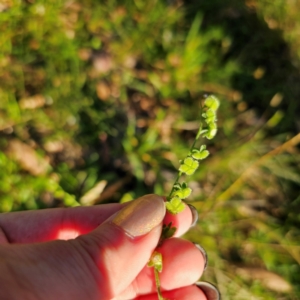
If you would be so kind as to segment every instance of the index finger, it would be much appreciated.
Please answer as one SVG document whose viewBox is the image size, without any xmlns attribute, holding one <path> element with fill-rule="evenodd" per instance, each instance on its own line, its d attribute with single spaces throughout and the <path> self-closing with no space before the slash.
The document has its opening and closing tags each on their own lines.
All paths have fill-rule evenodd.
<svg viewBox="0 0 300 300">
<path fill-rule="evenodd" d="M 57 208 L 29 211 L 16 212 L 0 214 L 0 226 L 9 243 L 27 243 L 42 242 L 60 239 L 70 239 L 89 232 L 97 227 L 113 214 L 122 208 L 125 204 L 120 204 L 105 204 L 97 206 L 66 208 Z"/>
<path fill-rule="evenodd" d="M 0 214 L 0 243 L 27 243 L 42 242 L 60 239 L 66 240 L 74 238 L 80 235 L 88 233 L 93 230 L 101 224 L 108 218 L 128 204 L 113 203 L 115 204 L 104 204 L 86 207 L 62 208 L 57 208 L 7 213 Z M 167 226 L 171 221 L 173 227 L 177 228 L 174 236 L 180 236 L 188 230 L 193 221 L 193 214 L 187 204 L 185 210 L 177 215 L 173 215 L 167 212 L 164 222 Z M 1 228 L 3 232 L 1 235 Z"/>
</svg>

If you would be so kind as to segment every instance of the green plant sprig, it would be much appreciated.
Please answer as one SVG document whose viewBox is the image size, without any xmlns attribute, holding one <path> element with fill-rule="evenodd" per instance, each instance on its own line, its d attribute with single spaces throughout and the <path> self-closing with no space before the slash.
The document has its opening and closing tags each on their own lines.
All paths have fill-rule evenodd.
<svg viewBox="0 0 300 300">
<path fill-rule="evenodd" d="M 216 122 L 217 120 L 216 113 L 219 106 L 219 100 L 215 96 L 211 95 L 212 96 L 207 97 L 201 110 L 202 110 L 201 118 L 199 129 L 192 145 L 190 149 L 188 154 L 184 160 L 180 161 L 179 171 L 171 190 L 168 196 L 166 205 L 167 209 L 170 213 L 175 214 L 179 213 L 184 210 L 185 206 L 182 201 L 191 195 L 192 189 L 188 187 L 185 182 L 181 183 L 179 181 L 182 175 L 190 176 L 199 168 L 200 161 L 205 159 L 209 156 L 209 152 L 206 148 L 206 145 L 202 145 L 198 148 L 196 148 L 196 142 L 201 138 L 199 137 L 204 137 L 208 139 L 212 139 L 216 135 L 217 131 L 217 127 Z"/>
<path fill-rule="evenodd" d="M 191 176 L 198 168 L 201 160 L 205 159 L 209 156 L 209 152 L 206 148 L 206 145 L 202 145 L 198 148 L 196 148 L 196 142 L 202 137 L 210 140 L 215 137 L 217 130 L 217 116 L 216 114 L 220 104 L 219 100 L 215 96 L 211 95 L 205 99 L 203 107 L 201 107 L 201 119 L 198 132 L 190 149 L 188 154 L 185 159 L 180 161 L 180 165 L 178 170 L 178 174 L 167 198 L 166 209 L 173 214 L 177 214 L 185 209 L 185 205 L 182 201 L 191 195 L 192 189 L 188 187 L 185 182 L 180 183 L 179 181 L 183 174 L 184 175 Z M 149 261 L 148 266 L 154 268 L 154 271 L 158 300 L 167 300 L 162 296 L 159 275 L 163 268 L 163 259 L 161 253 L 154 251 Z M 172 222 L 167 225 L 164 225 L 163 228 L 158 246 L 159 247 L 164 240 L 173 236 L 176 230 L 176 227 L 172 227 Z"/>
</svg>

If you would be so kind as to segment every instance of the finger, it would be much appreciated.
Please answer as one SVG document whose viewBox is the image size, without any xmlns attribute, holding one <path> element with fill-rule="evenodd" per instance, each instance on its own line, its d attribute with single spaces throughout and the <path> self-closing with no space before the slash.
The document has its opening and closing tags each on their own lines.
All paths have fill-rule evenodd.
<svg viewBox="0 0 300 300">
<path fill-rule="evenodd" d="M 203 291 L 206 296 L 208 300 L 220 300 L 221 296 L 220 293 L 216 287 L 212 284 L 208 282 L 202 281 L 200 281 L 195 284 L 195 285 Z"/>
<path fill-rule="evenodd" d="M 162 223 L 165 213 L 165 204 L 162 197 L 154 195 L 148 195 L 131 202 L 91 232 L 68 241 L 53 241 L 42 243 L 15 245 L 4 245 L 0 247 L 0 254 L 5 272 L 0 272 L 0 282 L 7 282 L 5 278 L 9 277 L 8 282 L 16 280 L 16 285 L 25 291 L 24 298 L 45 299 L 70 299 L 74 300 L 91 299 L 112 299 L 129 285 L 140 272 L 147 263 L 159 240 L 162 227 Z M 10 283 L 0 289 L 0 293 L 6 295 L 6 299 L 18 299 L 18 290 L 9 288 Z"/>
<path fill-rule="evenodd" d="M 88 207 L 62 208 L 47 209 L 31 211 L 16 212 L 0 214 L 0 227 L 3 233 L 0 239 L 0 243 L 29 243 L 49 241 L 58 239 L 67 240 L 89 232 L 93 230 L 113 214 L 114 214 L 129 203 L 121 204 L 117 203 Z M 195 212 L 186 205 L 185 210 L 177 215 L 173 215 L 169 213 L 166 214 L 164 222 L 166 224 L 172 222 L 172 226 L 177 228 L 174 236 L 179 236 L 183 234 L 188 230 L 195 219 Z"/>
<path fill-rule="evenodd" d="M 186 287 L 180 288 L 170 291 L 166 291 L 162 293 L 163 297 L 170 300 L 176 299 L 185 300 L 211 300 L 207 298 L 201 289 L 193 285 L 192 286 L 188 286 Z M 154 294 L 139 297 L 134 300 L 157 300 L 157 293 L 152 293 Z"/>
<path fill-rule="evenodd" d="M 131 202 L 121 210 L 110 218 L 95 230 L 88 234 L 79 237 L 73 241 L 76 248 L 81 250 L 86 261 L 90 263 L 91 257 L 93 262 L 91 268 L 96 265 L 98 280 L 101 284 L 103 299 L 110 299 L 119 294 L 131 284 L 147 263 L 159 240 L 162 227 L 162 222 L 165 215 L 165 205 L 162 197 L 155 195 L 147 195 Z"/>
<path fill-rule="evenodd" d="M 3 244 L 8 244 L 8 241 L 6 236 L 1 228 L 0 229 L 0 245 Z"/>
<path fill-rule="evenodd" d="M 103 205 L 88 207 L 62 208 L 47 209 L 34 211 L 13 212 L 13 213 L 0 214 L 0 227 L 9 243 L 28 243 L 41 242 L 59 239 L 63 239 L 65 240 L 77 237 L 79 235 L 90 232 L 100 225 L 108 218 L 122 208 L 125 204 L 107 204 Z M 3 238 L 2 242 L 6 242 Z"/>
<path fill-rule="evenodd" d="M 202 251 L 191 242 L 177 238 L 172 238 L 165 241 L 162 246 L 157 249 L 162 255 L 163 259 L 163 269 L 159 276 L 162 290 L 171 290 L 190 285 L 197 281 L 201 276 L 206 264 L 206 258 Z M 136 279 L 117 299 L 132 299 L 140 295 L 155 293 L 156 288 L 153 268 L 145 266 Z"/>
</svg>

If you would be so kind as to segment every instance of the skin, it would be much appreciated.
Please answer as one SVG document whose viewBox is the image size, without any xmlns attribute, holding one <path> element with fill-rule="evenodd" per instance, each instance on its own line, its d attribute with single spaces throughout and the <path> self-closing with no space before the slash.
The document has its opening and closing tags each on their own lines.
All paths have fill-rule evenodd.
<svg viewBox="0 0 300 300">
<path fill-rule="evenodd" d="M 45 300 L 68 299 L 76 300 L 89 299 L 122 299 L 157 300 L 153 269 L 146 267 L 147 263 L 159 240 L 163 222 L 146 234 L 137 238 L 132 238 L 118 226 L 114 226 L 109 220 L 121 209 L 128 204 L 109 204 L 89 207 L 63 208 L 0 214 L 0 299 L 19 299 L 30 300 L 41 299 Z M 175 216 L 167 213 L 164 220 L 171 221 L 178 228 L 174 237 L 165 241 L 159 249 L 164 258 L 164 264 L 163 271 L 160 276 L 163 295 L 169 299 L 207 300 L 203 292 L 193 284 L 202 274 L 205 262 L 201 253 L 192 243 L 179 238 L 182 234 L 188 230 L 192 222 L 192 215 L 190 210 L 187 206 L 184 211 Z"/>
</svg>

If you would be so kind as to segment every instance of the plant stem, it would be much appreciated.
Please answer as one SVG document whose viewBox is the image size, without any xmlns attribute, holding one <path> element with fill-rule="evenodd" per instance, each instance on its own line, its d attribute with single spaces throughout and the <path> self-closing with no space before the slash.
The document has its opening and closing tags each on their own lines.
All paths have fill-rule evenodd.
<svg viewBox="0 0 300 300">
<path fill-rule="evenodd" d="M 160 286 L 159 271 L 155 268 L 154 269 L 155 280 L 157 292 L 158 298 L 158 300 L 166 300 L 162 295 L 161 291 Z"/>
<path fill-rule="evenodd" d="M 179 171 L 174 183 L 173 184 L 172 188 L 167 198 L 167 201 L 169 201 L 172 194 L 175 188 L 176 183 L 178 182 L 180 177 L 181 177 L 182 173 L 182 172 Z"/>
<path fill-rule="evenodd" d="M 190 148 L 189 153 L 191 153 L 194 148 L 196 143 L 199 138 L 200 138 L 203 125 L 201 121 L 200 120 L 200 124 L 199 129 L 195 138 L 191 147 Z M 169 201 L 171 197 L 173 192 L 174 192 L 175 186 L 178 183 L 180 176 L 181 178 L 182 172 L 179 171 L 174 183 L 170 192 L 167 198 L 167 201 Z"/>
<path fill-rule="evenodd" d="M 154 271 L 156 287 L 157 290 L 158 300 L 167 300 L 162 296 L 160 286 L 159 272 L 154 266 Z M 200 121 L 199 129 L 193 142 L 189 150 L 189 152 L 188 156 L 190 156 L 193 150 L 198 139 L 201 137 L 202 131 L 203 126 L 202 119 Z M 180 171 L 178 171 L 178 173 L 174 183 L 170 192 L 167 198 L 167 201 L 170 201 L 173 193 L 176 187 L 176 185 L 179 181 L 180 177 L 182 176 L 182 172 Z M 203 119 L 202 112 L 202 105 L 201 107 L 201 119 L 202 117 Z M 170 228 L 172 224 L 173 223 L 171 223 Z"/>
</svg>

